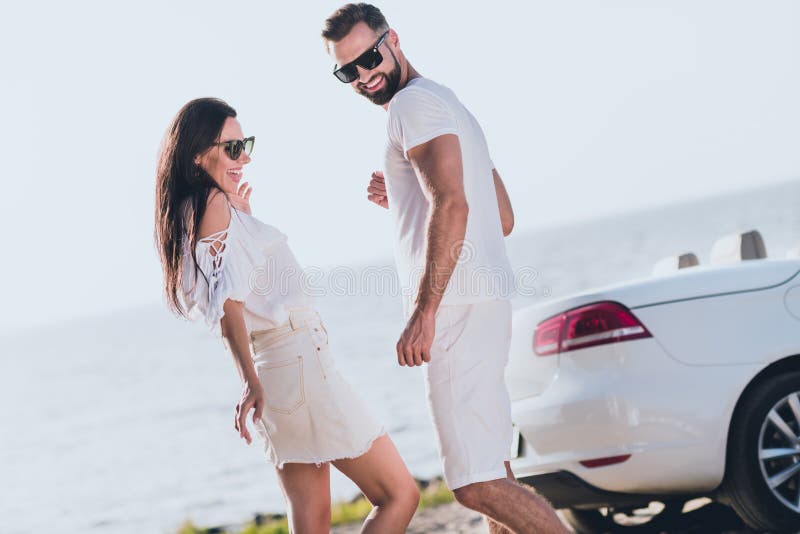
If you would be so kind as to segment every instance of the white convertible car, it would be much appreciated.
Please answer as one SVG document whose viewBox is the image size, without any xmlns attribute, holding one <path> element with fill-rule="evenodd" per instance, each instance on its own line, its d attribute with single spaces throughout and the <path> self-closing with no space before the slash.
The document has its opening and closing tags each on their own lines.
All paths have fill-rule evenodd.
<svg viewBox="0 0 800 534">
<path fill-rule="evenodd" d="M 518 310 L 515 314 L 507 382 L 512 399 L 515 430 L 512 466 L 515 475 L 551 500 L 578 532 L 624 532 L 626 521 L 638 509 L 662 510 L 651 520 L 664 529 L 688 500 L 703 496 L 730 506 L 751 528 L 781 532 L 800 532 L 800 255 L 796 249 L 784 259 L 766 259 L 762 239 L 756 231 L 725 237 L 713 246 L 710 265 L 698 265 L 693 253 L 660 261 L 653 276 Z"/>
</svg>

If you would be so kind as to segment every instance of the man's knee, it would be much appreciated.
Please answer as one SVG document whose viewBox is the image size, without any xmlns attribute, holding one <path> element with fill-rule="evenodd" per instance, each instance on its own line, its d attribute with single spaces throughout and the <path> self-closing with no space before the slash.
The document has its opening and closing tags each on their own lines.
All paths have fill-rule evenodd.
<svg viewBox="0 0 800 534">
<path fill-rule="evenodd" d="M 479 482 L 463 486 L 454 490 L 454 495 L 457 501 L 464 506 L 473 510 L 482 511 L 486 504 L 486 501 L 490 494 L 490 486 L 493 482 Z"/>
</svg>

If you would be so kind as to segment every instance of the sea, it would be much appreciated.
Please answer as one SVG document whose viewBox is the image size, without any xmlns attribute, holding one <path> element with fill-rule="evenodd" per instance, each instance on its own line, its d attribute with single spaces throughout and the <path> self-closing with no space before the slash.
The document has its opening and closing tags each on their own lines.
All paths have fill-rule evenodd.
<svg viewBox="0 0 800 534">
<path fill-rule="evenodd" d="M 169 314 L 162 302 L 113 314 L 15 331 L 0 338 L 0 533 L 64 532 L 69 533 L 174 533 L 187 519 L 201 526 L 241 524 L 257 513 L 280 513 L 286 509 L 272 465 L 267 463 L 257 433 L 249 446 L 234 432 L 233 418 L 241 387 L 230 353 L 201 324 L 185 322 Z M 572 224 L 513 233 L 507 240 L 509 256 L 524 290 L 513 302 L 515 310 L 599 286 L 649 275 L 660 258 L 692 251 L 706 264 L 713 243 L 724 235 L 756 229 L 762 233 L 769 257 L 784 257 L 789 248 L 800 247 L 800 180 L 604 218 L 588 218 Z M 329 332 L 331 350 L 339 369 L 381 418 L 412 473 L 420 479 L 441 475 L 431 421 L 426 407 L 422 369 L 397 366 L 394 346 L 403 326 L 400 297 L 393 291 L 356 282 L 354 287 L 344 287 L 340 273 L 330 273 L 317 305 Z M 332 470 L 332 499 L 351 500 L 359 491 L 349 480 Z M 374 266 L 347 266 L 351 273 L 393 271 L 391 257 Z M 541 199 L 516 200 L 534 210 Z"/>
</svg>

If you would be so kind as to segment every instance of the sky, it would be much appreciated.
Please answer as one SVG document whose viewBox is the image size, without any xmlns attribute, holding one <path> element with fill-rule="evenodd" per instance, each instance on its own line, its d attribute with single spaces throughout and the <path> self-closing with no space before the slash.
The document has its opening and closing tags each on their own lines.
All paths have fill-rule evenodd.
<svg viewBox="0 0 800 534">
<path fill-rule="evenodd" d="M 22 327 L 160 302 L 161 272 L 152 238 L 155 165 L 159 144 L 170 120 L 186 101 L 201 96 L 221 97 L 237 109 L 245 134 L 258 138 L 245 178 L 253 185 L 252 214 L 284 231 L 301 264 L 326 268 L 391 260 L 390 216 L 365 199 L 370 172 L 381 168 L 385 142 L 385 112 L 336 80 L 319 34 L 323 21 L 340 2 L 99 2 L 71 1 L 16 2 L 4 6 L 0 27 L 0 95 L 7 104 L 0 145 L 6 191 L 0 217 L 6 254 L 2 269 L 6 305 L 0 313 L 0 334 Z M 493 159 L 506 184 L 516 211 L 516 233 L 800 178 L 800 3 L 793 1 L 626 0 L 461 2 L 405 0 L 378 4 L 400 36 L 400 46 L 420 73 L 452 88 L 484 127 Z"/>
</svg>

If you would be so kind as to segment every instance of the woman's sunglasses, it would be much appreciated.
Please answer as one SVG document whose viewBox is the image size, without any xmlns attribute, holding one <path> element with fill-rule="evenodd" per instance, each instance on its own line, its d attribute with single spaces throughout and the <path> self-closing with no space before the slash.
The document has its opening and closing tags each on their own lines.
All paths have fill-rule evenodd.
<svg viewBox="0 0 800 534">
<path fill-rule="evenodd" d="M 335 67 L 333 73 L 342 83 L 350 83 L 356 80 L 359 76 L 356 66 L 359 66 L 367 70 L 371 70 L 381 64 L 383 57 L 378 49 L 385 39 L 388 33 L 388 29 L 375 43 L 373 46 L 351 62 L 337 68 Z"/>
<path fill-rule="evenodd" d="M 242 140 L 234 140 L 212 144 L 215 146 L 223 146 L 225 152 L 231 160 L 238 160 L 243 150 L 249 155 L 251 154 L 254 144 L 255 137 L 251 136 Z"/>
</svg>

